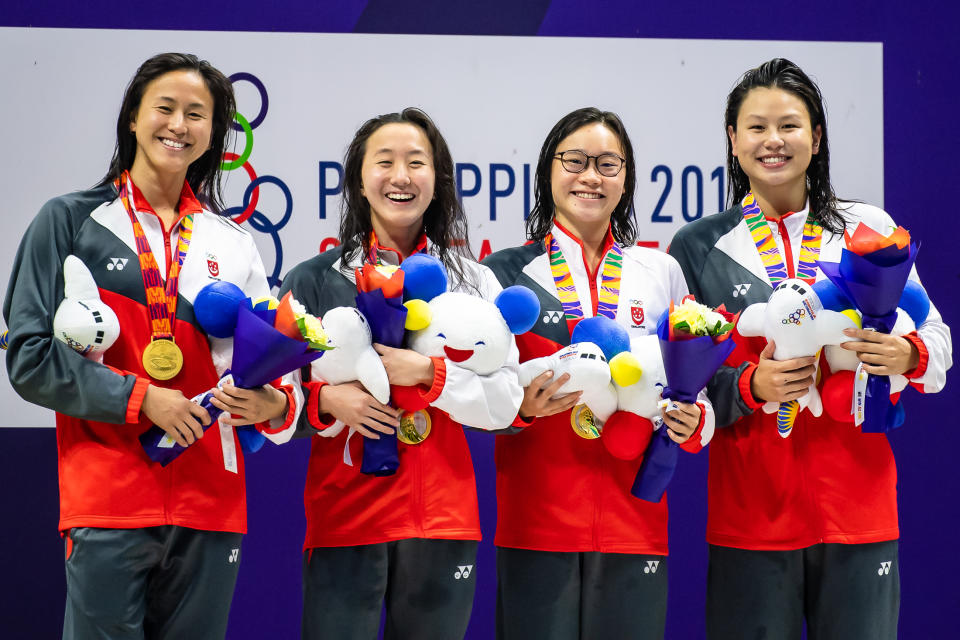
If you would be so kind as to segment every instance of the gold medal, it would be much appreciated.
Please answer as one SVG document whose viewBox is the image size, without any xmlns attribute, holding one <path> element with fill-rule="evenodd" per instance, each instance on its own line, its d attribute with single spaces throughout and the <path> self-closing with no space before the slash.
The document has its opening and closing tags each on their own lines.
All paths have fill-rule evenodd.
<svg viewBox="0 0 960 640">
<path fill-rule="evenodd" d="M 145 347 L 142 358 L 142 363 L 147 374 L 157 380 L 168 380 L 176 376 L 182 369 L 184 360 L 182 352 L 172 339 L 154 339 Z"/>
<path fill-rule="evenodd" d="M 400 420 L 400 426 L 397 432 L 397 438 L 402 442 L 409 445 L 417 445 L 424 441 L 430 434 L 432 425 L 430 415 L 424 410 L 413 412 L 408 412 L 403 414 Z"/>
<path fill-rule="evenodd" d="M 590 409 L 584 404 L 579 404 L 572 410 L 570 419 L 573 430 L 577 435 L 585 439 L 595 439 L 600 437 L 601 433 L 601 428 L 596 422 L 595 417 Z"/>
</svg>

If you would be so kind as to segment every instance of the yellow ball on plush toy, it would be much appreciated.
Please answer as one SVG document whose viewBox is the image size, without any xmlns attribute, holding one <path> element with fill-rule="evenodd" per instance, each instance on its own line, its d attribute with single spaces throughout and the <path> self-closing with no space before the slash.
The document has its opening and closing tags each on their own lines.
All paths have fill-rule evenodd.
<svg viewBox="0 0 960 640">
<path fill-rule="evenodd" d="M 637 357 L 628 351 L 624 351 L 613 357 L 609 362 L 611 377 L 618 386 L 623 387 L 627 387 L 636 383 L 641 379 L 643 372 Z"/>
<path fill-rule="evenodd" d="M 432 315 L 429 305 L 426 301 L 419 299 L 413 299 L 403 304 L 407 309 L 407 314 L 405 324 L 405 329 L 415 331 L 426 328 L 431 323 Z"/>
</svg>

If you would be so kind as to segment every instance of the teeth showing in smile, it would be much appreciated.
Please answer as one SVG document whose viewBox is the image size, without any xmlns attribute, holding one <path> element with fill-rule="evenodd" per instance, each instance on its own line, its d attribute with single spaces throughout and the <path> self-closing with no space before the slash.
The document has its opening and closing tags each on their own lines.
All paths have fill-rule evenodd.
<svg viewBox="0 0 960 640">
<path fill-rule="evenodd" d="M 602 194 L 591 192 L 574 192 L 574 195 L 580 198 L 589 199 L 599 199 L 603 197 Z"/>
<path fill-rule="evenodd" d="M 160 138 L 163 145 L 172 149 L 183 149 L 187 144 L 164 138 Z"/>
<path fill-rule="evenodd" d="M 412 200 L 415 196 L 413 194 L 403 193 L 391 193 L 386 195 L 387 198 L 396 201 L 400 202 Z"/>
<path fill-rule="evenodd" d="M 776 157 L 766 157 L 761 159 L 762 163 L 767 164 L 774 164 L 784 162 L 788 159 L 784 156 L 778 156 Z"/>
</svg>

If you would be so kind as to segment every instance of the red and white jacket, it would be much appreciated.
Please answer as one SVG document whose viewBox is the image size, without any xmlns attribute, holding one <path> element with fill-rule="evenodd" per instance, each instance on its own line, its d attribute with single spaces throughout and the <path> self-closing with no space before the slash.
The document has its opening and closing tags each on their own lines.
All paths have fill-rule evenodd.
<svg viewBox="0 0 960 640">
<path fill-rule="evenodd" d="M 56 410 L 60 499 L 60 530 L 76 527 L 135 528 L 162 525 L 177 525 L 204 530 L 246 532 L 244 463 L 233 428 L 215 426 L 171 464 L 164 468 L 148 459 L 137 437 L 152 425 L 140 410 L 148 385 L 177 389 L 189 398 L 214 386 L 220 377 L 214 361 L 229 366 L 233 339 L 208 338 L 194 318 L 192 303 L 199 290 L 215 280 L 231 281 L 252 297 L 270 294 L 262 264 L 251 236 L 232 221 L 203 209 L 186 183 L 178 207 L 179 215 L 194 214 L 193 237 L 179 276 L 179 297 L 174 325 L 175 339 L 184 356 L 184 370 L 166 383 L 149 379 L 140 360 L 151 335 L 144 287 L 131 222 L 112 184 L 59 197 L 47 202 L 25 234 L 16 258 L 3 312 L 11 329 L 7 368 L 14 388 L 27 400 Z M 52 318 L 63 297 L 63 261 L 70 253 L 80 258 L 92 273 L 103 301 L 115 311 L 120 323 L 120 338 L 104 355 L 103 364 L 89 360 L 52 337 Z M 176 249 L 180 223 L 167 230 L 134 184 L 132 202 L 163 276 Z M 259 426 L 268 432 L 296 422 L 300 406 L 298 389 L 286 386 L 290 407 L 285 419 Z"/>
<path fill-rule="evenodd" d="M 800 411 L 790 437 L 782 439 L 777 433 L 776 414 L 764 413 L 750 391 L 750 379 L 766 340 L 736 337 L 739 346 L 707 387 L 717 413 L 718 427 L 710 451 L 707 541 L 712 544 L 754 550 L 794 550 L 820 543 L 865 543 L 898 539 L 895 461 L 886 435 L 864 433 L 850 424 L 834 422 L 826 413 L 814 418 L 809 411 Z M 773 289 L 738 205 L 726 211 L 686 225 L 675 236 L 669 250 L 682 267 L 691 291 L 699 300 L 713 306 L 723 303 L 732 313 L 768 299 Z M 940 391 L 953 360 L 950 332 L 932 303 L 929 315 L 915 333 L 904 336 L 916 345 L 921 358 L 916 370 L 905 373 L 914 388 L 925 393 Z M 806 209 L 768 222 L 791 278 L 796 271 L 807 213 Z M 887 212 L 862 203 L 844 203 L 841 211 L 851 234 L 860 221 L 881 233 L 890 233 L 896 226 Z M 819 256 L 823 261 L 837 262 L 845 245 L 843 236 L 824 232 Z M 905 391 L 908 423 L 911 391 Z M 919 282 L 915 267 L 909 277 Z M 821 357 L 821 369 L 829 370 Z M 825 277 L 818 269 L 817 280 Z"/>
<path fill-rule="evenodd" d="M 412 538 L 479 540 L 481 536 L 474 470 L 463 426 L 493 430 L 509 427 L 515 420 L 523 394 L 517 380 L 517 348 L 512 346 L 506 367 L 482 377 L 446 359 L 434 358 L 435 376 L 430 388 L 420 388 L 432 423 L 431 435 L 418 445 L 399 444 L 399 470 L 393 475 L 379 478 L 359 472 L 364 438 L 355 435 L 348 442 L 353 465 L 344 463 L 344 450 L 349 430 L 330 416 L 319 413 L 318 396 L 324 380 L 307 380 L 303 385 L 307 402 L 299 431 L 313 435 L 304 498 L 307 524 L 304 548 L 363 545 Z M 360 262 L 341 268 L 340 249 L 336 247 L 295 267 L 284 279 L 282 292 L 291 291 L 309 312 L 319 316 L 335 306 L 355 306 L 356 284 L 353 270 Z M 502 290 L 488 268 L 463 260 L 460 266 L 485 299 L 491 300 Z M 382 263 L 399 264 L 400 256 L 390 248 L 376 248 Z"/>
<path fill-rule="evenodd" d="M 495 544 L 506 547 L 548 551 L 586 551 L 667 555 L 667 498 L 656 504 L 634 498 L 630 491 L 643 457 L 627 462 L 610 456 L 600 439 L 586 440 L 576 435 L 571 427 L 571 411 L 536 419 L 517 434 L 498 436 L 496 444 L 498 523 Z M 502 286 L 521 284 L 533 289 L 541 301 L 541 318 L 531 331 L 516 337 L 522 361 L 548 355 L 569 344 L 572 325 L 567 322 L 557 295 L 547 250 L 542 242 L 495 252 L 483 262 L 495 272 Z M 679 266 L 668 254 L 641 247 L 625 247 L 616 320 L 634 337 L 655 333 L 657 320 L 672 300 L 679 302 L 688 292 Z M 596 314 L 603 263 L 593 273 L 587 268 L 581 242 L 556 222 L 552 231 L 569 266 L 585 318 Z M 700 397 L 704 410 L 700 427 L 681 448 L 694 453 L 707 444 L 713 432 L 713 413 L 704 393 Z M 614 242 L 609 230 L 604 257 Z"/>
</svg>

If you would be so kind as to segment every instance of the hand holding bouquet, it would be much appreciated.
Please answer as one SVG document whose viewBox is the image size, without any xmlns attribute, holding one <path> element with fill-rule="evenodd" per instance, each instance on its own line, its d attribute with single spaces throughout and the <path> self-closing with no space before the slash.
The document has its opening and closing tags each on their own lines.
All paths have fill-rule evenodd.
<svg viewBox="0 0 960 640">
<path fill-rule="evenodd" d="M 209 285 L 199 293 L 194 304 L 195 315 L 205 330 L 216 337 L 234 337 L 231 366 L 218 383 L 218 387 L 228 381 L 241 388 L 256 388 L 268 383 L 319 358 L 329 348 L 319 320 L 305 312 L 304 308 L 288 294 L 277 305 L 263 304 L 252 305 L 239 288 L 229 283 L 219 282 Z M 161 429 L 155 425 L 139 436 L 141 443 L 150 459 L 165 466 L 187 449 L 178 444 Z M 213 393 L 212 389 L 193 398 L 194 402 L 205 408 L 211 417 L 211 424 L 216 422 L 222 411 L 211 404 Z"/>
<path fill-rule="evenodd" d="M 696 302 L 688 295 L 679 306 L 671 305 L 658 321 L 657 330 L 667 383 L 662 393 L 662 398 L 692 404 L 696 403 L 698 394 L 734 349 L 734 343 L 729 339 L 737 317 L 728 313 L 722 306 L 715 310 Z M 659 503 L 675 471 L 678 455 L 676 443 L 669 438 L 665 428 L 659 428 L 649 443 L 631 492 L 636 498 Z"/>
</svg>

